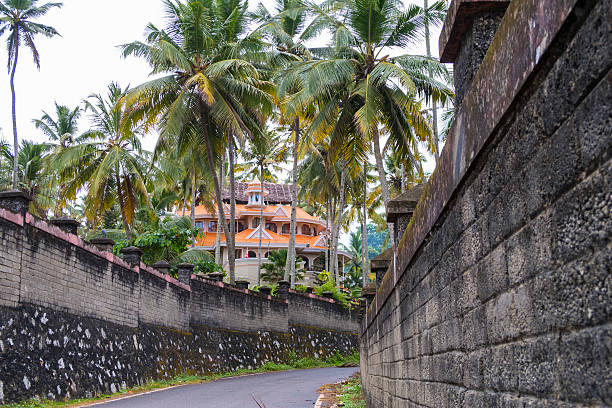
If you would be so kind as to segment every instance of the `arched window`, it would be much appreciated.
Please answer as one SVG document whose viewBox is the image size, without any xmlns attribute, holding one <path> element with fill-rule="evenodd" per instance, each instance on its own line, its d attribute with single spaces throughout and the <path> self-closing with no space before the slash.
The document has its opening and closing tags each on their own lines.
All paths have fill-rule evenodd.
<svg viewBox="0 0 612 408">
<path fill-rule="evenodd" d="M 260 219 L 258 218 L 253 218 L 252 223 L 252 228 L 257 228 L 259 225 Z"/>
<path fill-rule="evenodd" d="M 267 258 L 268 258 L 269 252 L 265 252 L 264 257 Z"/>
<path fill-rule="evenodd" d="M 208 226 L 208 232 L 216 232 L 217 230 L 217 222 L 215 221 L 209 221 Z"/>
<path fill-rule="evenodd" d="M 274 223 L 267 223 L 265 228 L 271 231 L 276 233 L 277 231 L 277 225 Z"/>
<path fill-rule="evenodd" d="M 255 251 L 248 251 L 248 258 L 255 258 L 257 257 Z"/>
<path fill-rule="evenodd" d="M 302 234 L 305 235 L 310 235 L 311 231 L 310 232 L 310 227 L 307 225 L 303 225 L 302 228 Z"/>
<path fill-rule="evenodd" d="M 290 234 L 290 224 L 283 224 L 282 227 L 281 233 L 284 234 Z"/>
</svg>

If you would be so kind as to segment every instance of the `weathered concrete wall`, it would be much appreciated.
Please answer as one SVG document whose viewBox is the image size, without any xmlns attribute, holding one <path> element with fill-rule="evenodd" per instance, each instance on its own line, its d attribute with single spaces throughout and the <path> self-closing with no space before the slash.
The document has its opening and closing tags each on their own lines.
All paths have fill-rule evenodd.
<svg viewBox="0 0 612 408">
<path fill-rule="evenodd" d="M 612 219 L 609 212 L 612 207 L 612 4 L 610 0 L 576 1 L 512 0 L 491 46 L 465 97 L 436 171 L 430 181 L 397 250 L 397 263 L 389 269 L 364 319 L 361 339 L 362 379 L 369 407 L 602 407 L 612 405 Z"/>
<path fill-rule="evenodd" d="M 0 208 L 0 403 L 23 400 L 32 397 L 59 399 L 111 392 L 155 378 L 168 378 L 180 373 L 205 373 L 257 367 L 268 361 L 286 362 L 292 351 L 299 357 L 306 356 L 325 358 L 338 353 L 346 354 L 357 349 L 358 322 L 355 315 L 327 299 L 310 296 L 307 303 L 293 304 L 290 300 L 262 295 L 193 276 L 189 286 L 146 265 L 132 266 L 108 252 L 102 252 L 72 235 L 25 214 L 16 214 Z M 321 313 L 321 317 L 310 326 L 289 320 L 295 306 L 311 316 Z"/>
</svg>

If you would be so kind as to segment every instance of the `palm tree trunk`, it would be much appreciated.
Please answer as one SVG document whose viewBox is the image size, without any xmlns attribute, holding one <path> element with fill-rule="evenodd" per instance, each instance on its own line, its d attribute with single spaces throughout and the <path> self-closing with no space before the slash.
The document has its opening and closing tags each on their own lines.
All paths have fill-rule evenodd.
<svg viewBox="0 0 612 408">
<path fill-rule="evenodd" d="M 228 254 L 229 266 L 230 284 L 235 284 L 235 210 L 236 206 L 235 193 L 235 172 L 233 135 L 229 133 L 228 138 L 229 161 L 230 197 L 230 222 L 229 229 L 230 241 L 228 241 Z"/>
<path fill-rule="evenodd" d="M 17 190 L 18 186 L 17 182 L 18 178 L 18 152 L 19 148 L 18 143 L 17 127 L 16 114 L 16 96 L 14 84 L 14 80 L 16 69 L 18 57 L 19 47 L 19 38 L 17 34 L 15 51 L 13 65 L 11 71 L 10 81 L 10 85 L 12 97 L 12 114 L 13 134 L 14 138 L 13 145 L 14 154 L 13 161 L 13 189 Z"/>
<path fill-rule="evenodd" d="M 295 137 L 293 149 L 292 187 L 292 205 L 290 227 L 290 235 L 288 247 L 287 261 L 286 263 L 284 280 L 291 280 L 291 287 L 294 288 L 295 284 L 295 246 L 297 203 L 297 182 L 298 160 L 298 153 L 300 137 L 300 125 L 299 118 L 295 118 L 293 127 L 295 133 Z"/>
<path fill-rule="evenodd" d="M 222 265 L 221 252 L 221 248 L 220 244 L 221 240 L 221 230 L 220 226 L 222 225 L 222 219 L 218 210 L 217 212 L 217 228 L 216 232 L 215 255 L 215 261 L 218 265 Z M 222 188 L 224 186 L 225 164 L 225 154 L 223 154 L 221 165 L 219 172 L 219 177 Z"/>
<path fill-rule="evenodd" d="M 330 201 L 329 197 L 326 201 L 326 228 L 325 232 L 326 238 L 325 264 L 325 269 L 329 274 L 330 270 L 330 240 L 329 233 L 330 211 Z"/>
<path fill-rule="evenodd" d="M 262 253 L 261 255 L 262 249 L 262 232 L 264 227 L 263 224 L 264 200 L 263 202 L 264 196 L 264 169 L 263 160 L 260 163 L 260 177 L 261 197 L 260 220 L 260 231 L 258 243 L 258 266 L 257 283 L 258 287 L 261 283 L 261 275 Z"/>
<path fill-rule="evenodd" d="M 362 243 L 361 247 L 362 265 L 362 285 L 365 286 L 368 282 L 368 274 L 369 270 L 368 263 L 368 253 L 367 230 L 367 162 L 364 166 L 364 181 L 362 203 L 362 215 L 361 219 Z"/>
<path fill-rule="evenodd" d="M 335 269 L 336 265 L 333 259 L 333 247 L 335 230 L 337 209 L 337 202 L 335 196 L 331 201 L 330 219 L 331 223 L 331 243 L 329 247 L 329 270 L 328 270 L 330 278 L 335 279 Z"/>
<path fill-rule="evenodd" d="M 195 170 L 194 173 L 192 180 L 192 199 L 191 212 L 192 226 L 195 227 L 195 216 L 196 196 L 196 192 L 197 194 L 196 187 L 196 183 Z M 195 242 L 195 237 L 194 240 Z"/>
<path fill-rule="evenodd" d="M 433 139 L 435 151 L 434 150 L 434 155 L 436 163 L 438 162 L 439 158 L 439 139 L 437 117 L 437 109 L 436 102 L 432 100 L 433 110 L 432 108 L 433 132 Z M 424 8 L 425 12 L 424 25 L 425 31 L 426 53 L 427 57 L 431 59 L 430 34 L 428 12 L 428 0 L 424 0 Z M 430 68 L 429 73 L 431 79 L 432 73 Z"/>
<path fill-rule="evenodd" d="M 199 101 L 200 117 L 206 148 L 207 159 L 210 173 L 212 174 L 217 206 L 222 225 L 225 223 L 225 214 L 223 204 L 222 195 L 217 174 L 215 170 L 214 163 L 213 149 L 209 134 L 208 135 L 207 120 L 207 113 L 206 108 L 202 101 Z M 223 228 L 223 231 L 226 238 L 226 243 L 230 243 L 230 235 L 227 228 Z M 233 255 L 228 253 L 228 257 L 231 255 L 233 260 L 235 253 Z"/>
<path fill-rule="evenodd" d="M 132 236 L 131 230 L 126 218 L 125 213 L 125 200 L 123 196 L 121 188 L 121 185 L 118 168 L 115 173 L 115 181 L 116 181 L 118 197 L 121 215 L 122 221 L 126 234 L 128 240 L 131 240 Z"/>
<path fill-rule="evenodd" d="M 377 170 L 379 175 L 379 179 L 381 186 L 383 200 L 385 207 L 385 211 L 387 210 L 390 199 L 390 195 L 385 173 L 382 156 L 380 148 L 380 144 L 378 128 L 376 126 L 373 131 L 372 137 L 374 146 L 374 152 Z M 394 231 L 392 222 L 387 224 L 388 228 L 389 236 L 392 247 L 394 247 Z"/>
<path fill-rule="evenodd" d="M 340 181 L 340 192 L 338 214 L 338 218 L 334 227 L 333 239 L 332 248 L 332 257 L 333 266 L 335 273 L 336 286 L 339 287 L 340 285 L 340 273 L 338 259 L 338 245 L 340 229 L 342 224 L 342 217 L 344 209 L 345 200 L 346 174 L 346 162 L 343 158 L 342 165 Z"/>
</svg>

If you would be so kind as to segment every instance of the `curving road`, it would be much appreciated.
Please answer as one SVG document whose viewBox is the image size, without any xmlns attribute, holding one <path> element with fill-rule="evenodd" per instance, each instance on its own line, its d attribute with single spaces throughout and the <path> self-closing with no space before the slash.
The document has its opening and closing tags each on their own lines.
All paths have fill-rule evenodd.
<svg viewBox="0 0 612 408">
<path fill-rule="evenodd" d="M 355 368 L 337 368 L 333 367 L 268 373 L 222 379 L 207 383 L 186 385 L 149 393 L 91 405 L 103 408 L 242 408 L 259 408 L 253 399 L 253 395 L 265 403 L 265 408 L 312 408 L 318 397 L 317 390 L 321 385 L 338 382 L 349 377 L 359 369 Z"/>
</svg>

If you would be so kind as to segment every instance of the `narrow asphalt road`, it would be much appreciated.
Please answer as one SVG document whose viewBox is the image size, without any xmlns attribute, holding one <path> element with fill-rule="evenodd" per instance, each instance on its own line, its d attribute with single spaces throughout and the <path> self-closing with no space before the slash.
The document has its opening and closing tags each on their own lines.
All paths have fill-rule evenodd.
<svg viewBox="0 0 612 408">
<path fill-rule="evenodd" d="M 240 408 L 259 408 L 252 396 L 264 402 L 266 408 L 312 408 L 318 397 L 317 389 L 324 384 L 338 382 L 349 377 L 359 369 L 355 368 L 318 368 L 312 369 L 268 373 L 222 379 L 207 383 L 186 385 L 112 401 L 91 405 L 103 408 Z"/>
</svg>

